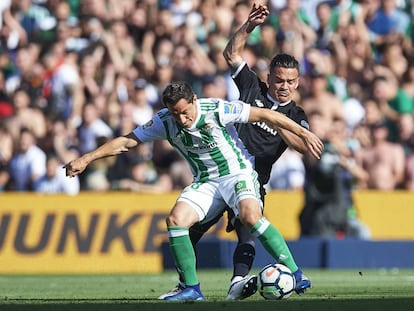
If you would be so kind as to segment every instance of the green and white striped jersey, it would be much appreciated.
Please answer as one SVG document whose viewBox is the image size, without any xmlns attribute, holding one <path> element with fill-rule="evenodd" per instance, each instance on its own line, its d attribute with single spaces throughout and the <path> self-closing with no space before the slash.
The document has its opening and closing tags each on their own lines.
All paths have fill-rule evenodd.
<svg viewBox="0 0 414 311">
<path fill-rule="evenodd" d="M 142 142 L 167 139 L 174 148 L 186 159 L 190 166 L 195 178 L 194 182 L 203 182 L 224 176 L 237 174 L 242 170 L 252 170 L 252 165 L 249 159 L 250 157 L 246 149 L 241 141 L 238 137 L 233 123 L 247 123 L 251 106 L 240 101 L 226 101 L 221 99 L 209 98 L 201 98 L 195 103 L 197 107 L 197 116 L 191 128 L 184 128 L 177 123 L 167 108 L 161 110 L 146 124 L 136 128 L 133 132 L 136 137 Z"/>
</svg>

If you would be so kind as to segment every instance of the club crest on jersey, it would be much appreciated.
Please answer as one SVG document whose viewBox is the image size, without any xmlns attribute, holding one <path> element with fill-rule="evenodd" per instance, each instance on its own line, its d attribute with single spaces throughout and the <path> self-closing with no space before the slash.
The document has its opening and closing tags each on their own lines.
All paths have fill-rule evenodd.
<svg viewBox="0 0 414 311">
<path fill-rule="evenodd" d="M 233 103 L 228 102 L 224 104 L 224 113 L 227 114 L 235 114 L 237 111 L 237 105 L 236 105 Z"/>
<path fill-rule="evenodd" d="M 256 99 L 255 102 L 256 106 L 261 108 L 265 106 L 264 105 L 262 101 L 258 99 Z"/>
<path fill-rule="evenodd" d="M 206 134 L 211 135 L 213 130 L 213 128 L 210 124 L 207 124 L 200 130 L 204 133 L 208 133 Z"/>
<path fill-rule="evenodd" d="M 206 124 L 205 126 L 200 129 L 201 138 L 203 143 L 206 144 L 210 144 L 214 142 L 214 139 L 212 135 L 213 129 L 211 125 L 210 124 Z"/>
</svg>

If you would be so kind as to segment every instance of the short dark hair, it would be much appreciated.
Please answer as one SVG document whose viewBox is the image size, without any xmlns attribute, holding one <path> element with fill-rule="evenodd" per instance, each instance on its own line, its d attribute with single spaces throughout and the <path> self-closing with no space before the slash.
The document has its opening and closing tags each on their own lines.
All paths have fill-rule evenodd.
<svg viewBox="0 0 414 311">
<path fill-rule="evenodd" d="M 295 68 L 299 71 L 299 62 L 292 56 L 288 54 L 282 54 L 284 53 L 275 55 L 271 61 L 270 66 L 270 71 L 271 71 L 275 68 L 279 67 L 286 68 Z"/>
<path fill-rule="evenodd" d="M 168 85 L 164 90 L 162 94 L 162 98 L 164 106 L 174 106 L 180 99 L 184 99 L 188 101 L 188 102 L 192 102 L 194 95 L 194 93 L 191 87 L 188 83 L 181 81 L 177 81 L 179 82 L 173 82 Z"/>
</svg>

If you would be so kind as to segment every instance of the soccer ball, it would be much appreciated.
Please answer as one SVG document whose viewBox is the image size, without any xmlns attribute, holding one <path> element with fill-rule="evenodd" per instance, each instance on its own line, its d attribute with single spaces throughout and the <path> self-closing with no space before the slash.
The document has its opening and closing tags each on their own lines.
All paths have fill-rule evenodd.
<svg viewBox="0 0 414 311">
<path fill-rule="evenodd" d="M 289 268 L 284 265 L 280 264 L 269 264 L 260 271 L 258 275 L 258 290 L 261 296 L 266 299 L 271 300 L 275 300 L 286 299 L 291 296 L 295 289 L 296 283 L 294 276 L 292 272 Z"/>
</svg>

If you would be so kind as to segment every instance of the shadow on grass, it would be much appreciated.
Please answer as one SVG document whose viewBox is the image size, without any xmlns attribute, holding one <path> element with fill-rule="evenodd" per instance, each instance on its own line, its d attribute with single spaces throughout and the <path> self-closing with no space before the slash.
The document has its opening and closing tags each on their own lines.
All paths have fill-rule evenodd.
<svg viewBox="0 0 414 311">
<path fill-rule="evenodd" d="M 149 300 L 126 300 L 118 299 L 105 302 L 89 300 L 79 300 L 69 303 L 64 300 L 53 301 L 35 300 L 12 300 L 0 302 L 0 310 L 49 311 L 128 311 L 132 310 L 137 311 L 164 311 L 168 310 L 175 311 L 218 311 L 223 310 L 228 311 L 255 310 L 275 310 L 279 309 L 285 311 L 297 310 L 306 311 L 318 311 L 322 310 L 335 311 L 347 311 L 388 310 L 386 311 L 414 310 L 414 297 L 412 298 L 390 299 L 385 298 L 379 299 L 362 299 L 350 300 L 332 299 L 310 300 L 263 301 L 213 302 L 168 302 Z"/>
</svg>

